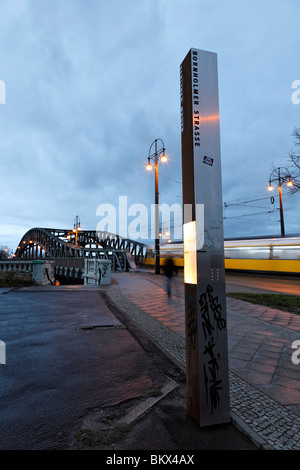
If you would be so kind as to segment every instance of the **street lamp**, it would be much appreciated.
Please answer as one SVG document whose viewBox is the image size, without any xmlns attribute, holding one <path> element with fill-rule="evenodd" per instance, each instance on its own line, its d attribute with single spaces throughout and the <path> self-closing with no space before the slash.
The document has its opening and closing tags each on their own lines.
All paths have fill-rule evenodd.
<svg viewBox="0 0 300 470">
<path fill-rule="evenodd" d="M 149 149 L 148 158 L 148 162 L 145 168 L 149 171 L 153 170 L 153 165 L 151 164 L 151 160 L 155 161 L 154 162 L 155 172 L 155 274 L 160 274 L 160 256 L 159 233 L 159 202 L 158 179 L 158 162 L 159 160 L 164 163 L 168 161 L 168 159 L 165 153 L 165 149 L 164 142 L 160 139 L 155 139 L 152 143 Z M 159 150 L 157 144 L 159 140 L 163 146 Z M 155 151 L 151 155 L 153 144 L 155 147 Z"/>
<path fill-rule="evenodd" d="M 77 215 L 75 218 L 74 222 L 74 226 L 73 231 L 75 234 L 75 245 L 77 246 L 78 231 L 82 230 L 81 229 L 79 216 Z"/>
<path fill-rule="evenodd" d="M 279 195 L 280 209 L 280 216 L 281 236 L 285 238 L 284 218 L 283 214 L 282 193 L 282 183 L 286 183 L 288 187 L 292 187 L 293 185 L 290 174 L 286 168 L 280 168 L 280 167 L 273 170 L 270 176 L 268 190 L 271 191 L 275 188 L 271 184 L 275 182 L 278 186 Z"/>
</svg>

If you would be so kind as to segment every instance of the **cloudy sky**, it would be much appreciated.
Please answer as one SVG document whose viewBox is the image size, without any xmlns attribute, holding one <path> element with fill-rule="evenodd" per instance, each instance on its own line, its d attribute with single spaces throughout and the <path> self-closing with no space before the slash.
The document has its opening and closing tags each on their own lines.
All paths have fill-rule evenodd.
<svg viewBox="0 0 300 470">
<path fill-rule="evenodd" d="M 287 166 L 289 152 L 293 147 L 292 129 L 300 126 L 300 105 L 292 102 L 293 82 L 300 80 L 299 53 L 299 0 L 254 0 L 250 2 L 238 0 L 76 0 L 0 0 L 0 106 L 0 157 L 1 161 L 0 246 L 16 247 L 23 234 L 32 227 L 72 228 L 75 216 L 79 215 L 83 229 L 96 229 L 99 222 L 98 205 L 111 204 L 118 209 L 119 196 L 128 196 L 128 205 L 143 204 L 148 208 L 154 201 L 154 175 L 144 171 L 150 144 L 157 138 L 163 139 L 170 161 L 160 168 L 160 203 L 181 203 L 181 156 L 179 67 L 191 47 L 218 53 L 223 201 L 228 205 L 224 211 L 224 237 L 280 234 L 278 201 L 276 197 L 274 211 L 266 188 L 273 165 Z M 289 196 L 285 190 L 283 200 L 287 233 L 300 233 L 300 195 Z"/>
</svg>

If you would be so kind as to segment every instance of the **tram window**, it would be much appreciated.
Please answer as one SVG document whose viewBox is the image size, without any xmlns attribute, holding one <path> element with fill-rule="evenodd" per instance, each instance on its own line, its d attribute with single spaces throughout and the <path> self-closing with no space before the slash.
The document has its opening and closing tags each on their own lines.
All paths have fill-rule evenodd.
<svg viewBox="0 0 300 470">
<path fill-rule="evenodd" d="M 300 259 L 300 247 L 298 246 L 290 246 L 286 245 L 288 246 L 273 246 L 272 253 L 272 259 L 284 259 L 289 260 L 294 259 L 292 260 Z"/>
<path fill-rule="evenodd" d="M 232 259 L 269 259 L 270 255 L 270 248 L 267 246 L 255 246 L 251 247 L 247 246 L 242 246 L 244 247 L 225 247 L 225 258 Z"/>
</svg>

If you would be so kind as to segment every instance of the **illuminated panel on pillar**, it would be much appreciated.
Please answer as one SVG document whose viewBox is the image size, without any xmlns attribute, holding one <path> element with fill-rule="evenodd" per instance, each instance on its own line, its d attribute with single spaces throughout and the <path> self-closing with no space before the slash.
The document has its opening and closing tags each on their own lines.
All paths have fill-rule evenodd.
<svg viewBox="0 0 300 470">
<path fill-rule="evenodd" d="M 197 244 L 196 237 L 196 222 L 195 221 L 183 224 L 184 246 L 184 282 L 188 284 L 197 284 L 197 252 L 196 248 Z"/>
</svg>

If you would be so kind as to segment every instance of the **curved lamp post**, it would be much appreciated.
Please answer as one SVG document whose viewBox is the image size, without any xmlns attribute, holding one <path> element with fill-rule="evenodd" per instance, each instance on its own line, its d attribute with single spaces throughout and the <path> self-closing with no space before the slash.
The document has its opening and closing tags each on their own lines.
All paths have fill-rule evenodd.
<svg viewBox="0 0 300 470">
<path fill-rule="evenodd" d="M 290 172 L 285 168 L 280 167 L 273 170 L 270 176 L 268 190 L 271 191 L 275 188 L 272 185 L 272 183 L 276 183 L 278 186 L 279 195 L 280 209 L 280 216 L 281 236 L 285 238 L 284 217 L 283 213 L 282 194 L 282 183 L 286 183 L 288 187 L 289 187 L 293 186 L 293 182 L 292 182 Z"/>
<path fill-rule="evenodd" d="M 74 226 L 73 231 L 75 234 L 75 244 L 77 247 L 78 231 L 80 231 L 81 230 L 80 221 L 78 214 L 75 218 L 74 222 Z"/>
<path fill-rule="evenodd" d="M 167 162 L 168 159 L 165 153 L 165 149 L 164 142 L 160 139 L 155 139 L 152 143 L 149 149 L 148 158 L 148 162 L 145 168 L 149 171 L 153 170 L 153 166 L 151 163 L 152 159 L 154 161 L 155 173 L 155 274 L 160 274 L 160 257 L 159 234 L 159 202 L 158 179 L 158 162 L 159 160 L 164 163 Z M 161 141 L 162 147 L 158 149 L 158 141 Z M 153 145 L 154 145 L 154 153 L 151 153 Z"/>
</svg>

